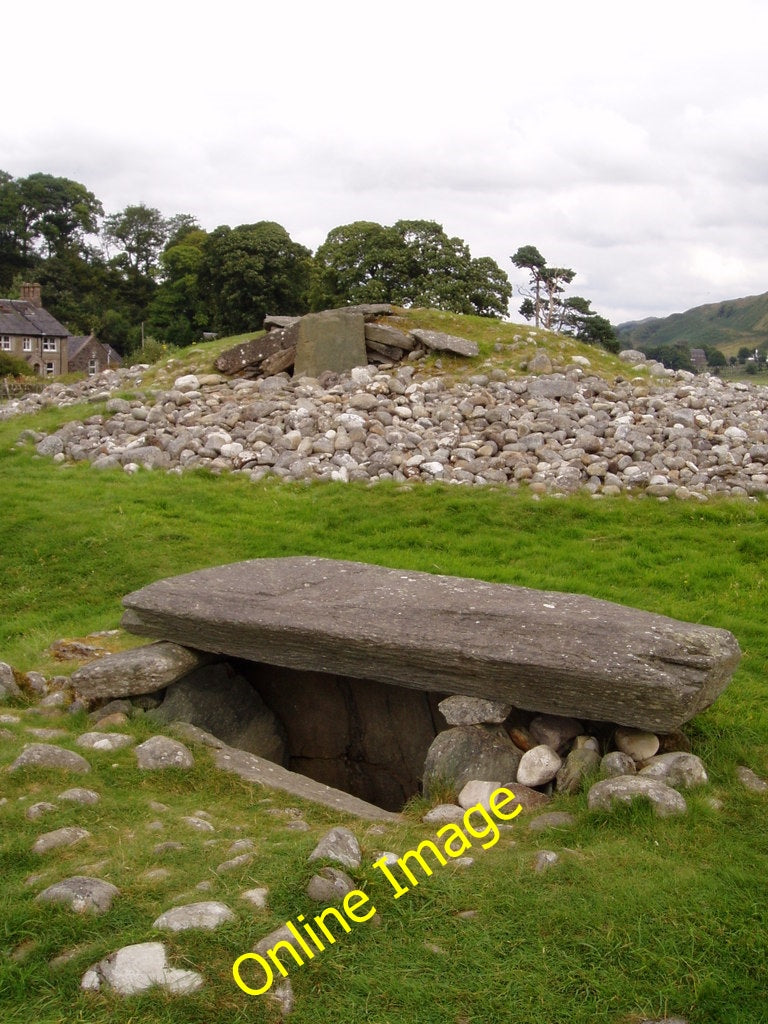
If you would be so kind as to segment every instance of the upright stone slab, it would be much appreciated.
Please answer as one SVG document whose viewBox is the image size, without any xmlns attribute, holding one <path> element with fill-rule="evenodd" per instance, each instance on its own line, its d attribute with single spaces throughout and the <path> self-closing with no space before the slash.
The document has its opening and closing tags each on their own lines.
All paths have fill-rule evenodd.
<svg viewBox="0 0 768 1024">
<path fill-rule="evenodd" d="M 392 683 L 423 690 L 465 694 L 506 701 L 519 708 L 669 732 L 709 705 L 726 686 L 741 656 L 737 642 L 729 631 L 681 621 L 588 597 L 320 558 L 295 557 L 246 561 L 163 580 L 125 597 L 124 627 L 141 635 L 162 637 L 205 650 L 274 665 Z"/>
<path fill-rule="evenodd" d="M 297 333 L 294 375 L 316 377 L 326 371 L 341 373 L 348 371 L 357 366 L 367 365 L 364 316 L 360 311 L 330 310 L 302 317 L 295 329 Z"/>
</svg>

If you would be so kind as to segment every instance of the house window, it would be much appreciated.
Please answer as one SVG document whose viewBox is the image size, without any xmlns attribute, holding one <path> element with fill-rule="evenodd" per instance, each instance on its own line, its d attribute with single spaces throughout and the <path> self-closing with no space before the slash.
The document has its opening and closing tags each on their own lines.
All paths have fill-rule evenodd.
<svg viewBox="0 0 768 1024">
<path fill-rule="evenodd" d="M 2 336 L 2 338 L 0 341 L 0 347 L 2 351 L 11 351 L 11 342 L 9 336 Z"/>
<path fill-rule="evenodd" d="M 54 362 L 45 362 L 45 376 L 54 376 Z"/>
<path fill-rule="evenodd" d="M 32 352 L 32 338 L 27 337 L 23 339 L 22 347 L 24 352 Z"/>
<path fill-rule="evenodd" d="M 57 340 L 54 338 L 44 338 L 43 340 L 42 347 L 43 351 L 57 352 Z"/>
<path fill-rule="evenodd" d="M 88 373 L 90 377 L 96 374 L 98 370 L 98 366 L 97 361 L 95 357 L 90 357 L 88 365 Z"/>
</svg>

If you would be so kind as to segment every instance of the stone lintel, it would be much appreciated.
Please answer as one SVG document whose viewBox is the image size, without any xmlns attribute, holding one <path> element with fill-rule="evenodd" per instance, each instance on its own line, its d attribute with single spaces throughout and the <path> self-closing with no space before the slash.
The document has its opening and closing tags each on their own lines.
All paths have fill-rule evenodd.
<svg viewBox="0 0 768 1024">
<path fill-rule="evenodd" d="M 664 732 L 672 731 L 710 704 L 726 686 L 741 656 L 737 642 L 729 631 L 689 623 L 589 597 L 321 558 L 297 557 L 245 561 L 162 580 L 125 597 L 123 625 L 130 631 L 219 654 L 291 668 L 376 680 L 434 692 L 467 694 L 510 703 L 519 708 Z"/>
</svg>

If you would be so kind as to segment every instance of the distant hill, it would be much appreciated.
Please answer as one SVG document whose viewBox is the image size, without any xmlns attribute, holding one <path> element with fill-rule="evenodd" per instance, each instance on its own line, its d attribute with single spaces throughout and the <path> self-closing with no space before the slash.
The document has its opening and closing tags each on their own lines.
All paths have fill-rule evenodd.
<svg viewBox="0 0 768 1024">
<path fill-rule="evenodd" d="M 726 356 L 735 355 L 742 346 L 752 349 L 768 344 L 768 291 L 764 294 L 698 306 L 685 312 L 662 318 L 649 318 L 620 324 L 616 329 L 622 348 L 637 348 L 641 350 L 652 346 L 683 344 L 687 347 L 712 346 L 721 350 Z"/>
</svg>

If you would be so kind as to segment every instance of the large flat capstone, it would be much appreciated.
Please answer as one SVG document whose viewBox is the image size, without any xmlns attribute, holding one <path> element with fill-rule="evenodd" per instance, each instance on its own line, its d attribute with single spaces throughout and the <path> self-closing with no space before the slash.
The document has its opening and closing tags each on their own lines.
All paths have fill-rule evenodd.
<svg viewBox="0 0 768 1024">
<path fill-rule="evenodd" d="M 470 695 L 505 701 L 521 708 L 669 733 L 713 702 L 727 684 L 740 658 L 739 644 L 729 631 L 690 623 L 580 595 L 552 592 L 321 558 L 291 557 L 252 560 L 203 570 L 157 582 L 125 597 L 123 624 L 130 631 L 211 652 L 279 666 L 381 681 L 418 689 Z"/>
</svg>

